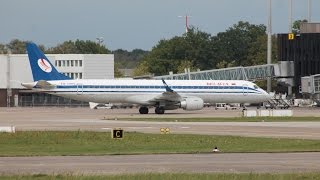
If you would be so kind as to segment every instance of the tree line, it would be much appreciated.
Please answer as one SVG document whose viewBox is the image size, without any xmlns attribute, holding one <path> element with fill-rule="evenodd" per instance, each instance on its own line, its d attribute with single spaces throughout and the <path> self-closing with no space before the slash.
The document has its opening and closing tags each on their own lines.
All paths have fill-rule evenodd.
<svg viewBox="0 0 320 180">
<path fill-rule="evenodd" d="M 157 45 L 142 59 L 135 71 L 135 75 L 141 75 L 147 72 L 156 75 L 163 75 L 168 74 L 170 70 L 174 73 L 179 73 L 183 72 L 185 68 L 191 68 L 191 70 L 205 70 L 238 66 L 248 66 L 262 64 L 266 64 L 267 54 L 267 37 L 265 24 L 255 25 L 248 22 L 239 21 L 238 23 L 229 28 L 225 32 L 221 32 L 216 35 L 212 35 L 206 32 L 204 32 L 194 27 L 191 27 L 188 32 L 180 36 L 176 36 L 168 40 L 164 39 L 159 41 Z M 272 38 L 273 44 L 273 62 L 277 61 L 276 51 L 277 47 L 275 34 Z"/>
</svg>

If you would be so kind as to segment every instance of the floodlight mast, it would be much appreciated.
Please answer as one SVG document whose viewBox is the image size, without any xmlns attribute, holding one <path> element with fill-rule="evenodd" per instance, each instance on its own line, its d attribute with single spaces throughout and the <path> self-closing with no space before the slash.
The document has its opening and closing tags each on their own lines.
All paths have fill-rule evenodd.
<svg viewBox="0 0 320 180">
<path fill-rule="evenodd" d="M 311 18 L 312 8 L 312 4 L 311 0 L 308 0 L 308 15 L 307 19 L 310 24 L 311 22 Z"/>
<path fill-rule="evenodd" d="M 271 64 L 272 52 L 272 0 L 269 0 L 268 7 L 268 23 L 267 44 L 267 64 L 269 65 Z M 267 92 L 270 93 L 271 91 L 271 86 L 272 84 L 271 77 L 268 77 L 267 80 Z"/>
<path fill-rule="evenodd" d="M 289 0 L 289 11 L 288 20 L 289 28 L 288 32 L 291 33 L 292 33 L 292 0 Z"/>
<path fill-rule="evenodd" d="M 185 19 L 185 32 L 188 33 L 188 18 L 193 16 L 186 15 L 184 16 L 177 16 L 180 17 L 184 17 Z"/>
</svg>

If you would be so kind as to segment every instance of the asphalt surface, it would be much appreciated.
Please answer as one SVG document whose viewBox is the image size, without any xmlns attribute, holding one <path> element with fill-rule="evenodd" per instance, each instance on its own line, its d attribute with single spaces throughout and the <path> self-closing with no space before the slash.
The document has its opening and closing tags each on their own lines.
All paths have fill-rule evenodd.
<svg viewBox="0 0 320 180">
<path fill-rule="evenodd" d="M 133 173 L 161 172 L 159 173 L 174 172 L 194 173 L 217 172 L 240 173 L 246 172 L 267 173 L 283 173 L 312 172 L 319 171 L 320 167 L 320 153 L 231 153 L 225 154 L 213 153 L 211 154 L 186 154 L 154 155 L 133 155 L 111 156 L 62 156 L 40 157 L 0 157 L 0 174 L 58 174 L 62 173 L 81 174 L 110 174 Z"/>
<path fill-rule="evenodd" d="M 214 135 L 231 135 L 257 137 L 281 137 L 307 139 L 320 139 L 320 122 L 179 122 L 179 118 L 184 117 L 210 117 L 215 116 L 226 117 L 241 117 L 241 110 L 231 110 L 227 111 L 223 110 L 215 110 L 212 108 L 205 108 L 204 110 L 191 112 L 180 110 L 176 111 L 172 111 L 168 114 L 160 115 L 153 114 L 143 115 L 138 114 L 136 109 L 119 109 L 113 110 L 109 109 L 103 110 L 91 110 L 87 108 L 0 108 L 0 126 L 15 126 L 17 130 L 50 130 L 59 131 L 78 130 L 101 131 L 109 131 L 114 128 L 121 128 L 127 131 L 133 131 L 149 133 L 159 133 L 161 128 L 169 128 L 171 133 L 205 134 Z M 140 118 L 138 117 L 157 118 L 176 117 L 178 122 L 158 122 L 136 121 L 121 121 L 115 119 L 124 118 Z M 298 109 L 293 112 L 302 115 L 311 116 L 320 115 L 319 109 Z M 112 119 L 110 120 L 102 120 L 104 119 Z"/>
<path fill-rule="evenodd" d="M 122 128 L 126 131 L 134 131 L 152 133 L 159 133 L 161 127 L 169 127 L 171 133 L 181 133 L 223 135 L 233 135 L 261 137 L 282 137 L 308 139 L 320 139 L 320 122 L 179 122 L 179 118 L 186 117 L 241 117 L 241 110 L 228 111 L 209 108 L 199 111 L 189 112 L 180 110 L 174 111 L 170 111 L 166 114 L 162 115 L 151 114 L 145 115 L 141 115 L 137 113 L 137 109 L 115 110 L 106 109 L 92 110 L 85 108 L 0 108 L 0 126 L 15 126 L 17 131 L 22 130 L 79 130 L 102 131 L 109 131 L 113 128 Z M 39 157 L 0 157 L 0 174 L 35 174 L 39 173 L 52 174 L 64 173 L 81 174 L 109 174 L 132 173 L 159 172 L 227 172 L 297 172 L 320 171 L 320 153 L 233 153 L 183 154 L 137 155 L 105 156 L 61 156 Z M 166 117 L 177 118 L 177 122 L 155 122 L 133 121 L 119 121 L 118 118 L 166 118 Z M 299 108 L 294 110 L 294 116 L 320 116 L 319 109 L 303 109 Z"/>
</svg>

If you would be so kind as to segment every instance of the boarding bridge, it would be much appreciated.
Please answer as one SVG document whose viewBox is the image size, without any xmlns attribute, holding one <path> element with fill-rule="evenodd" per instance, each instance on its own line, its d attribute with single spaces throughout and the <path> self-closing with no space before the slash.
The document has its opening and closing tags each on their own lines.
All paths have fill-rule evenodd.
<svg viewBox="0 0 320 180">
<path fill-rule="evenodd" d="M 320 74 L 316 74 L 309 76 L 301 77 L 301 85 L 300 92 L 305 95 L 308 95 L 319 107 L 320 105 Z"/>
<path fill-rule="evenodd" d="M 245 67 L 233 67 L 229 68 L 217 69 L 202 71 L 190 72 L 187 70 L 183 73 L 177 74 L 173 74 L 172 71 L 169 75 L 159 76 L 154 77 L 154 79 L 162 79 L 171 80 L 169 79 L 178 80 L 249 80 L 264 79 L 268 77 L 272 77 L 279 76 L 280 73 L 278 64 L 268 64 L 264 65 L 261 65 Z"/>
</svg>

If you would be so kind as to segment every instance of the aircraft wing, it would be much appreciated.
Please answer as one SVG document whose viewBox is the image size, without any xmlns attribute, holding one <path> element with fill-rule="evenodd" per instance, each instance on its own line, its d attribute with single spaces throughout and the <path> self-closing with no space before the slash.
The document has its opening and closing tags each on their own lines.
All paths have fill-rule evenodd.
<svg viewBox="0 0 320 180">
<path fill-rule="evenodd" d="M 179 102 L 183 99 L 182 98 L 177 92 L 165 92 L 155 97 L 154 99 L 150 100 L 151 101 L 162 101 L 175 102 Z"/>
<path fill-rule="evenodd" d="M 148 101 L 153 102 L 157 102 L 161 101 L 170 102 L 180 102 L 182 99 L 182 97 L 176 92 L 169 87 L 163 79 L 162 80 L 162 81 L 165 87 L 166 91 L 150 100 Z"/>
</svg>

